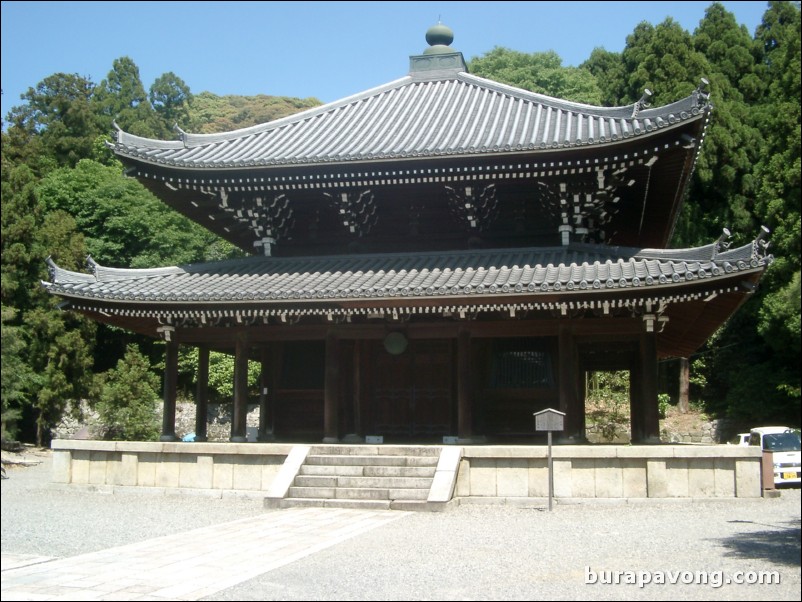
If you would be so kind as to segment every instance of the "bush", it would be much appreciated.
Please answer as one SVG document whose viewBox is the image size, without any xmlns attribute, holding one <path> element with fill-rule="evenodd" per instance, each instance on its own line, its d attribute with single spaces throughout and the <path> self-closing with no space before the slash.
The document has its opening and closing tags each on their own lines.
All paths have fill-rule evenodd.
<svg viewBox="0 0 802 602">
<path fill-rule="evenodd" d="M 670 395 L 666 393 L 658 394 L 658 402 L 659 418 L 665 418 L 670 402 Z"/>
<path fill-rule="evenodd" d="M 135 345 L 129 345 L 125 355 L 113 369 L 96 376 L 93 388 L 96 406 L 104 432 L 104 438 L 110 440 L 157 440 L 159 433 L 159 421 L 158 412 L 160 379 L 151 371 L 151 367 L 146 357 L 139 352 Z"/>
</svg>

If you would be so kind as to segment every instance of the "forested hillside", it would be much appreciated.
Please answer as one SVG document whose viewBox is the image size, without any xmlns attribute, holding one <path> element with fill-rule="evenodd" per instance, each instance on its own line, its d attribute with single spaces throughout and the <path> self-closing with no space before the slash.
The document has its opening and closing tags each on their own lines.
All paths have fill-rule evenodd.
<svg viewBox="0 0 802 602">
<path fill-rule="evenodd" d="M 2 147 L 2 435 L 45 442 L 70 402 L 81 399 L 107 410 L 109 436 L 125 436 L 125 428 L 113 423 L 124 410 L 112 404 L 134 380 L 138 387 L 130 405 L 158 401 L 158 384 L 142 374 L 160 375 L 161 343 L 99 325 L 62 310 L 38 283 L 47 279 L 46 257 L 69 269 L 81 269 L 88 254 L 105 266 L 152 267 L 236 256 L 239 251 L 162 205 L 135 180 L 127 178 L 105 145 L 115 127 L 143 136 L 175 139 L 175 125 L 186 132 L 213 133 L 250 126 L 316 106 L 318 100 L 266 96 L 217 96 L 209 92 L 193 94 L 177 74 L 164 73 L 146 89 L 131 58 L 115 59 L 106 78 L 97 83 L 76 74 L 56 73 L 33 85 L 3 121 Z M 690 93 L 704 76 L 709 81 L 714 110 L 672 246 L 710 244 L 728 227 L 736 245 L 754 239 L 761 224 L 770 228 L 771 251 L 776 258 L 757 292 L 699 353 L 692 357 L 692 397 L 711 412 L 760 423 L 771 422 L 800 424 L 800 241 L 800 3 L 770 1 L 758 31 L 748 32 L 721 4 L 712 3 L 696 30 L 689 33 L 670 18 L 659 24 L 640 23 L 628 38 L 621 54 L 597 48 L 580 67 L 564 67 L 554 52 L 527 54 L 499 47 L 469 62 L 471 73 L 539 92 L 591 104 L 622 105 L 640 100 L 645 87 L 654 92 L 653 104 L 665 105 Z M 190 391 L 194 374 L 187 368 L 182 384 Z M 229 370 L 221 359 L 219 370 Z"/>
</svg>

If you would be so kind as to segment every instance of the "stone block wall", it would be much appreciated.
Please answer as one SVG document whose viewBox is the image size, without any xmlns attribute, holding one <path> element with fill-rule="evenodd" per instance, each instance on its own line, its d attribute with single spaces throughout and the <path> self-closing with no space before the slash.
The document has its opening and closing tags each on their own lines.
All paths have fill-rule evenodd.
<svg viewBox="0 0 802 602">
<path fill-rule="evenodd" d="M 704 498 L 758 497 L 762 495 L 759 450 L 732 446 L 659 446 L 558 446 L 553 449 L 554 497 L 561 498 Z M 464 447 L 456 491 L 458 497 L 508 500 L 547 497 L 548 493 L 547 448 L 540 446 Z"/>
</svg>

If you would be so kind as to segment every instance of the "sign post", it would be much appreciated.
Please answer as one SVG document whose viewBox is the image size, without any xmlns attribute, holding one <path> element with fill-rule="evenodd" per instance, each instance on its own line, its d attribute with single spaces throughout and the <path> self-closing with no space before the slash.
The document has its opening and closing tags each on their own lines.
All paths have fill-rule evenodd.
<svg viewBox="0 0 802 602">
<path fill-rule="evenodd" d="M 548 443 L 548 473 L 549 491 L 548 510 L 552 511 L 552 503 L 554 490 L 553 475 L 552 442 L 552 431 L 562 431 L 564 428 L 564 421 L 565 413 L 550 408 L 534 413 L 536 426 L 536 431 L 547 431 Z"/>
</svg>

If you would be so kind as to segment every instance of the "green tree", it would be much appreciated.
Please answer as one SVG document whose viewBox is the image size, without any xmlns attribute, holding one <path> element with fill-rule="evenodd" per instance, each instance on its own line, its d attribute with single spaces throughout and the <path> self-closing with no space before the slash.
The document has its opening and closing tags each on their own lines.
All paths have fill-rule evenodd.
<svg viewBox="0 0 802 602">
<path fill-rule="evenodd" d="M 16 162 L 24 162 L 40 175 L 57 166 L 73 166 L 80 159 L 89 155 L 95 138 L 101 131 L 101 124 L 91 104 L 95 87 L 91 81 L 76 74 L 58 73 L 48 77 L 21 96 L 25 103 L 12 109 L 9 115 L 8 135 L 4 136 L 3 147 L 8 145 L 7 156 Z"/>
<path fill-rule="evenodd" d="M 86 396 L 91 379 L 92 356 L 91 347 L 95 325 L 87 320 L 55 308 L 42 306 L 25 313 L 27 355 L 26 362 L 35 374 L 34 390 L 31 394 L 32 406 L 36 413 L 36 442 L 40 447 L 49 441 L 50 430 L 62 417 L 68 402 L 76 402 L 71 405 L 77 407 L 78 401 Z"/>
<path fill-rule="evenodd" d="M 163 123 L 163 131 L 160 137 L 165 138 L 172 132 L 173 126 L 177 125 L 185 129 L 189 126 L 190 118 L 190 108 L 193 97 L 187 84 L 172 72 L 168 72 L 159 77 L 151 86 L 149 92 L 149 99 L 152 106 Z"/>
<path fill-rule="evenodd" d="M 590 58 L 579 66 L 586 69 L 594 76 L 601 91 L 601 105 L 606 106 L 620 106 L 625 104 L 623 96 L 625 88 L 626 76 L 623 59 L 621 53 L 608 51 L 602 48 L 595 48 L 592 52 Z"/>
<path fill-rule="evenodd" d="M 750 106 L 751 114 L 761 136 L 760 152 L 749 172 L 754 188 L 752 209 L 756 220 L 770 227 L 772 248 L 776 258 L 767 271 L 757 295 L 735 315 L 708 345 L 706 401 L 714 409 L 749 421 L 799 424 L 800 382 L 800 315 L 799 294 L 800 248 L 800 104 L 800 12 L 798 3 L 771 2 L 756 35 L 762 53 L 762 63 L 755 72 L 763 77 L 765 94 L 761 102 Z"/>
<path fill-rule="evenodd" d="M 249 96 L 229 95 L 219 96 L 206 91 L 193 96 L 189 110 L 190 116 L 189 131 L 200 133 L 213 133 L 224 132 L 268 122 L 321 105 L 320 101 L 315 98 L 302 99 L 298 98 L 264 95 Z"/>
<path fill-rule="evenodd" d="M 73 216 L 79 230 L 85 235 L 88 252 L 101 264 L 122 267 L 149 267 L 197 262 L 205 259 L 206 251 L 216 239 L 214 235 L 179 214 L 158 200 L 136 180 L 126 177 L 115 167 L 109 167 L 88 159 L 80 161 L 74 169 L 56 170 L 43 179 L 37 188 L 37 193 L 47 211 L 61 210 Z"/>
<path fill-rule="evenodd" d="M 481 57 L 472 58 L 469 65 L 470 73 L 531 91 L 591 105 L 601 105 L 602 95 L 595 77 L 586 68 L 563 67 L 561 58 L 553 51 L 528 54 L 500 47 L 496 47 Z"/>
<path fill-rule="evenodd" d="M 627 77 L 626 85 L 620 96 L 625 103 L 635 102 L 640 99 L 645 89 L 649 89 L 654 95 L 655 102 L 663 105 L 684 98 L 696 88 L 704 74 L 710 72 L 705 56 L 694 49 L 691 35 L 672 19 L 668 18 L 656 27 L 646 23 L 640 23 L 628 38 L 622 57 Z"/>
<path fill-rule="evenodd" d="M 0 217 L 2 224 L 2 253 L 0 257 L 0 269 L 2 273 L 2 283 L 0 287 L 3 304 L 20 309 L 28 308 L 33 303 L 31 297 L 36 284 L 44 269 L 42 250 L 36 245 L 37 232 L 42 220 L 42 208 L 35 195 L 35 187 L 37 180 L 32 170 L 24 164 L 16 165 L 7 160 L 3 151 L 2 170 L 2 210 Z"/>
<path fill-rule="evenodd" d="M 160 133 L 161 125 L 158 118 L 149 101 L 148 96 L 141 81 L 138 67 L 130 57 L 122 57 L 114 60 L 112 68 L 107 77 L 97 87 L 93 100 L 107 130 L 111 129 L 112 122 L 116 122 L 117 126 L 126 131 L 136 135 L 154 137 Z"/>
<path fill-rule="evenodd" d="M 148 441 L 157 440 L 159 433 L 159 419 L 158 412 L 160 380 L 151 370 L 150 362 L 138 350 L 135 345 L 129 345 L 124 356 L 118 363 L 116 367 L 106 372 L 96 375 L 93 385 L 93 395 L 101 424 L 105 431 L 104 438 L 112 440 L 135 440 Z"/>
<path fill-rule="evenodd" d="M 708 8 L 693 37 L 694 48 L 707 58 L 708 71 L 701 74 L 710 81 L 710 92 L 714 110 L 695 169 L 695 177 L 676 232 L 674 243 L 677 247 L 704 244 L 718 237 L 724 228 L 730 229 L 739 235 L 752 236 L 760 225 L 754 210 L 755 185 L 754 166 L 763 153 L 763 137 L 756 125 L 755 109 L 746 102 L 758 100 L 762 94 L 763 85 L 760 76 L 760 53 L 745 27 L 738 25 L 733 15 L 724 9 L 721 4 L 715 3 Z"/>
<path fill-rule="evenodd" d="M 233 391 L 235 360 L 234 356 L 224 353 L 211 351 L 209 355 L 209 377 L 208 381 L 210 397 L 218 401 L 224 401 L 233 399 Z M 193 387 L 197 382 L 198 351 L 196 347 L 181 350 L 179 357 L 179 372 L 184 382 Z M 259 362 L 249 361 L 248 366 L 248 383 L 249 389 L 254 390 L 258 385 L 261 368 Z"/>
<path fill-rule="evenodd" d="M 16 440 L 18 430 L 17 425 L 22 416 L 22 410 L 29 402 L 28 392 L 32 387 L 33 375 L 30 369 L 23 360 L 24 342 L 20 327 L 12 325 L 16 313 L 13 308 L 2 306 L 2 358 L 0 383 L 2 387 L 2 426 L 0 430 L 3 440 Z"/>
</svg>

